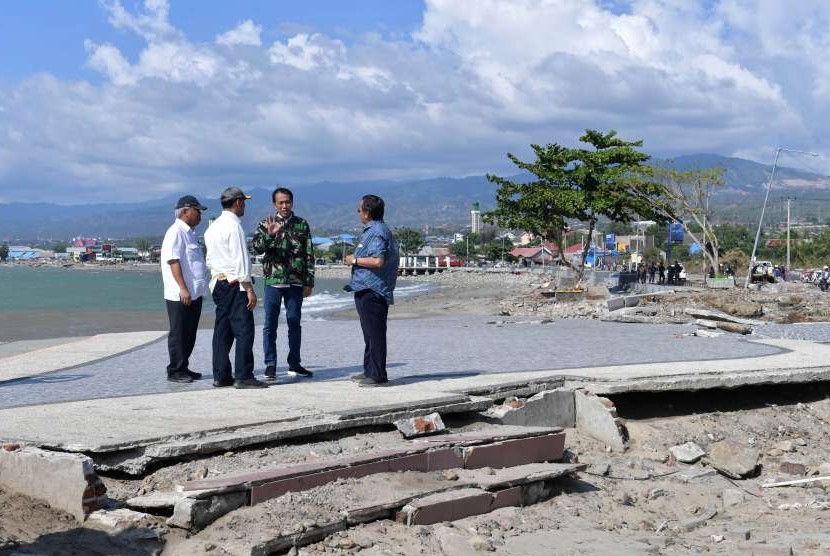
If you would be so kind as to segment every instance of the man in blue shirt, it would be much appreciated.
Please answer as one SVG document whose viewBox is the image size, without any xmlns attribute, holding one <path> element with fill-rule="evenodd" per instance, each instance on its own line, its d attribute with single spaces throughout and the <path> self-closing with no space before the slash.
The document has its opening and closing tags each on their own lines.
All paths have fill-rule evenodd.
<svg viewBox="0 0 830 556">
<path fill-rule="evenodd" d="M 363 365 L 365 373 L 351 377 L 364 387 L 385 386 L 388 382 L 386 370 L 387 346 L 386 338 L 388 310 L 390 305 L 394 303 L 393 294 L 398 273 L 399 255 L 398 247 L 395 237 L 384 221 L 385 203 L 381 198 L 374 195 L 364 195 L 358 206 L 358 213 L 364 228 L 354 254 L 347 256 L 345 262 L 352 266 L 352 275 L 349 287 L 354 292 L 356 308 L 359 316 L 365 344 Z"/>
</svg>

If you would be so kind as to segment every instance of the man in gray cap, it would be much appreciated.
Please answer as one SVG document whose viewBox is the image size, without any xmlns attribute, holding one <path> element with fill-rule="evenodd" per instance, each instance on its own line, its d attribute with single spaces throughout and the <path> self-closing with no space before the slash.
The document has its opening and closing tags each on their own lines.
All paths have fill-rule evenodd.
<svg viewBox="0 0 830 556">
<path fill-rule="evenodd" d="M 194 348 L 201 311 L 203 297 L 208 291 L 205 261 L 194 230 L 201 220 L 201 212 L 207 209 L 193 196 L 187 195 L 180 198 L 175 207 L 175 222 L 168 228 L 162 243 L 160 260 L 165 300 L 169 323 L 168 343 L 169 363 L 167 367 L 167 380 L 172 382 L 189 383 L 203 375 L 189 369 L 189 358 Z"/>
<path fill-rule="evenodd" d="M 214 387 L 264 388 L 268 385 L 254 378 L 254 368 L 253 345 L 255 335 L 253 313 L 257 300 L 252 281 L 250 256 L 241 220 L 245 212 L 245 203 L 250 197 L 237 187 L 229 187 L 221 193 L 222 214 L 209 226 L 204 238 L 207 249 L 207 264 L 211 271 L 210 287 L 216 308 L 212 348 Z M 236 342 L 234 366 L 232 371 L 229 353 L 234 341 Z"/>
</svg>

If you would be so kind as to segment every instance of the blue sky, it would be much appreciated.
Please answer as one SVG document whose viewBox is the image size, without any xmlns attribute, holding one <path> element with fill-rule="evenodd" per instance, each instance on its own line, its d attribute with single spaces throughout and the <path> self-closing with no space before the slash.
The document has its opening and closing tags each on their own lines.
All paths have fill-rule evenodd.
<svg viewBox="0 0 830 556">
<path fill-rule="evenodd" d="M 0 203 L 14 200 L 24 188 L 30 199 L 74 203 L 106 199 L 141 200 L 183 191 L 212 196 L 229 182 L 253 188 L 330 181 L 423 178 L 511 172 L 505 153 L 528 154 L 530 143 L 574 144 L 585 128 L 616 129 L 623 138 L 643 139 L 646 152 L 659 157 L 708 152 L 770 162 L 777 146 L 820 152 L 816 160 L 789 155 L 781 163 L 825 173 L 830 172 L 830 65 L 830 3 L 820 0 L 785 3 L 773 0 L 240 0 L 232 2 L 181 0 L 28 1 L 3 3 L 0 25 Z"/>
<path fill-rule="evenodd" d="M 171 3 L 170 22 L 184 31 L 191 40 L 211 42 L 215 36 L 237 22 L 252 18 L 264 22 L 263 37 L 273 39 L 284 37 L 293 30 L 307 29 L 347 38 L 369 32 L 407 36 L 420 25 L 424 4 L 419 0 L 315 0 L 293 1 L 235 0 L 231 1 L 209 0 L 187 0 Z M 0 82 L 14 82 L 36 72 L 47 72 L 66 79 L 98 79 L 100 75 L 83 67 L 86 59 L 84 41 L 94 37 L 97 41 L 116 42 L 130 55 L 136 55 L 144 44 L 138 37 L 115 29 L 108 23 L 108 15 L 98 0 L 74 0 L 67 2 L 52 0 L 28 0 L 21 2 L 5 2 L 0 13 L 0 53 L 5 53 L 0 68 Z M 141 6 L 141 2 L 129 0 L 122 4 L 133 11 Z M 14 54 L 24 52 L 25 56 Z"/>
</svg>

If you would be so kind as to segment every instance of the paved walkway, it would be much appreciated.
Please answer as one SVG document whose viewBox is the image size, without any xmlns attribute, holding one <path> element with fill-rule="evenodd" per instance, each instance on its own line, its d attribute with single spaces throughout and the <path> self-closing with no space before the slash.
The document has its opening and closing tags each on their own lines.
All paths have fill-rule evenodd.
<svg viewBox="0 0 830 556">
<path fill-rule="evenodd" d="M 89 337 L 37 340 L 12 342 L 0 344 L 0 388 L 7 381 L 33 377 L 61 370 L 84 365 L 92 361 L 100 361 L 149 344 L 166 335 L 166 332 L 142 332 L 101 334 Z"/>
<path fill-rule="evenodd" d="M 490 402 L 477 393 L 539 382 L 572 386 L 585 385 L 598 393 L 634 390 L 694 389 L 764 383 L 809 382 L 830 379 L 830 345 L 801 340 L 773 339 L 754 341 L 733 334 L 714 338 L 684 336 L 693 327 L 637 325 L 578 320 L 547 323 L 477 317 L 451 317 L 435 319 L 401 320 L 390 323 L 390 371 L 393 386 L 368 390 L 342 379 L 358 371 L 363 348 L 358 324 L 353 321 L 309 321 L 303 326 L 306 364 L 316 372 L 314 380 L 283 380 L 279 385 L 262 390 L 213 389 L 209 378 L 186 386 L 164 381 L 165 345 L 162 341 L 104 360 L 65 371 L 0 383 L 0 440 L 16 440 L 73 451 L 120 453 L 115 458 L 135 471 L 152 460 L 258 443 L 370 423 L 375 416 L 427 407 L 456 408 Z M 193 367 L 202 370 L 209 359 L 210 333 L 200 335 Z M 285 355 L 284 338 L 279 352 Z"/>
<path fill-rule="evenodd" d="M 624 324 L 584 320 L 563 320 L 547 324 L 532 320 L 468 316 L 389 321 L 389 373 L 392 380 L 404 377 L 441 378 L 486 374 L 661 362 L 756 357 L 780 353 L 780 348 L 754 343 L 735 335 L 707 338 L 682 336 L 695 329 L 689 326 Z M 185 386 L 165 381 L 167 358 L 166 343 L 162 333 L 141 333 L 98 336 L 15 357 L 22 364 L 18 369 L 54 368 L 61 357 L 71 365 L 85 356 L 97 356 L 94 346 L 137 345 L 161 336 L 159 341 L 122 354 L 62 371 L 0 383 L 0 408 L 132 395 L 211 390 L 211 332 L 203 330 L 199 334 L 190 367 L 205 374 L 204 379 Z M 349 320 L 309 321 L 303 324 L 303 364 L 315 372 L 314 382 L 337 380 L 362 371 L 363 341 L 358 322 Z M 284 359 L 287 354 L 287 342 L 283 325 L 278 332 L 278 354 L 281 360 L 279 385 L 305 380 L 286 377 Z M 258 330 L 255 351 L 258 375 L 265 370 Z"/>
</svg>

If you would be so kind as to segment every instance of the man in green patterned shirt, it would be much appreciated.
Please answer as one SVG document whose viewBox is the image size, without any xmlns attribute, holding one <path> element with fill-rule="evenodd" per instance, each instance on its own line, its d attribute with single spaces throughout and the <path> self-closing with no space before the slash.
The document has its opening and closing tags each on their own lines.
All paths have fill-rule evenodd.
<svg viewBox="0 0 830 556">
<path fill-rule="evenodd" d="M 277 355 L 276 350 L 276 335 L 281 305 L 285 305 L 288 330 L 289 353 L 287 358 L 288 374 L 309 378 L 313 374 L 301 365 L 301 312 L 303 299 L 311 295 L 314 284 L 314 258 L 310 227 L 306 221 L 293 213 L 293 192 L 281 187 L 273 191 L 272 200 L 277 213 L 269 216 L 258 224 L 252 243 L 253 252 L 263 255 L 262 269 L 265 279 L 263 345 L 266 369 L 265 374 L 266 379 L 276 380 Z"/>
</svg>

